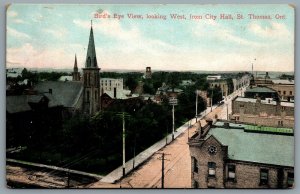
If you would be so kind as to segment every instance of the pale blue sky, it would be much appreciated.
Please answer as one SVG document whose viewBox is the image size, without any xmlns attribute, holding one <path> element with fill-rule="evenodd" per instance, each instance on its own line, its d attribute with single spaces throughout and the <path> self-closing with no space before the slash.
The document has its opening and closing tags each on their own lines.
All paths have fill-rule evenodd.
<svg viewBox="0 0 300 194">
<path fill-rule="evenodd" d="M 10 6 L 7 12 L 7 67 L 72 68 L 74 63 L 74 55 L 77 54 L 79 66 L 83 68 L 90 29 L 90 20 L 93 20 L 93 25 L 98 63 L 102 70 L 111 69 L 143 69 L 147 66 L 151 66 L 155 70 L 218 70 L 222 71 L 243 70 L 251 71 L 251 63 L 254 63 L 254 69 L 258 71 L 294 71 L 294 9 L 287 5 L 39 5 L 15 4 Z M 124 14 L 124 20 L 94 18 L 94 13 L 98 10 L 102 10 L 109 14 Z M 247 15 L 252 13 L 258 15 L 270 15 L 272 20 L 251 20 Z M 145 19 L 145 14 L 158 14 L 167 16 L 167 20 L 157 19 Z M 172 20 L 169 14 L 186 14 L 186 20 Z M 234 20 L 220 20 L 219 17 L 221 13 L 233 15 Z M 144 19 L 130 19 L 126 16 L 131 13 L 144 15 Z M 203 16 L 202 20 L 189 20 L 190 14 Z M 205 18 L 206 14 L 216 15 L 218 19 L 214 20 Z M 275 19 L 276 14 L 285 15 L 285 19 Z M 242 14 L 245 18 L 241 20 L 236 19 L 236 14 Z"/>
</svg>

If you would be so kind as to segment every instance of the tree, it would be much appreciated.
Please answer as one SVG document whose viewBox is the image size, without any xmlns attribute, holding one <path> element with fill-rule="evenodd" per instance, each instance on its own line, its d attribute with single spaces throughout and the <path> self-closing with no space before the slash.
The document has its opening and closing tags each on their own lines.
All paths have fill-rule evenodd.
<svg viewBox="0 0 300 194">
<path fill-rule="evenodd" d="M 129 76 L 125 81 L 125 85 L 132 91 L 134 91 L 138 85 L 138 81 L 131 76 Z"/>
</svg>

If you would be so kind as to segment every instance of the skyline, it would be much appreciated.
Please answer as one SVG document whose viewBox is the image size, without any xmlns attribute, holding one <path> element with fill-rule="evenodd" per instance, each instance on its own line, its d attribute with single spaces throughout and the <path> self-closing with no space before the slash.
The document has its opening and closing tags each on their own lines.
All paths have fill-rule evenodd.
<svg viewBox="0 0 300 194">
<path fill-rule="evenodd" d="M 294 9 L 287 5 L 45 5 L 38 5 L 12 4 L 7 11 L 7 68 L 15 67 L 69 69 L 73 68 L 75 53 L 77 56 L 78 68 L 83 68 L 86 55 L 89 33 L 92 19 L 98 64 L 101 70 L 112 69 L 126 69 L 139 70 L 149 66 L 154 70 L 195 71 L 251 71 L 252 63 L 255 71 L 271 71 L 294 72 Z M 261 15 L 273 15 L 278 14 L 285 15 L 285 19 L 268 19 L 258 20 L 254 19 L 232 20 L 211 19 L 191 20 L 175 20 L 170 18 L 171 13 L 190 15 L 214 15 L 218 16 L 223 13 L 235 15 L 242 14 L 246 17 L 250 13 Z M 130 19 L 126 17 L 129 13 L 145 15 L 149 14 L 166 15 L 168 19 Z M 95 13 L 124 15 L 125 19 L 104 19 L 94 18 Z"/>
</svg>

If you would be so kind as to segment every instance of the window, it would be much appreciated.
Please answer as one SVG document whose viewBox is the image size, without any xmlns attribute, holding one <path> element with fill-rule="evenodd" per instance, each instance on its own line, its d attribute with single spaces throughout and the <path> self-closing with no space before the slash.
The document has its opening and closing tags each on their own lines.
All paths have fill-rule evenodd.
<svg viewBox="0 0 300 194">
<path fill-rule="evenodd" d="M 214 162 L 208 162 L 208 176 L 211 177 L 215 177 L 216 169 L 216 163 Z"/>
<path fill-rule="evenodd" d="M 294 183 L 294 173 L 292 172 L 288 172 L 287 179 L 287 186 L 289 187 L 293 187 Z"/>
<path fill-rule="evenodd" d="M 281 91 L 279 89 L 278 93 L 281 94 Z"/>
<path fill-rule="evenodd" d="M 261 169 L 260 172 L 260 185 L 264 185 L 268 184 L 268 169 Z"/>
<path fill-rule="evenodd" d="M 235 179 L 235 169 L 236 171 L 235 165 L 231 164 L 228 164 L 228 180 L 230 181 L 234 181 Z"/>
<path fill-rule="evenodd" d="M 286 91 L 283 91 L 283 95 L 286 95 Z"/>
<path fill-rule="evenodd" d="M 97 100 L 97 91 L 95 91 L 95 100 Z"/>
<path fill-rule="evenodd" d="M 294 94 L 292 93 L 294 92 L 290 91 L 290 95 Z"/>
<path fill-rule="evenodd" d="M 90 93 L 91 92 L 87 91 L 87 102 L 89 102 L 90 98 Z"/>
<path fill-rule="evenodd" d="M 194 157 L 192 157 L 193 165 L 193 172 L 198 173 L 198 162 L 196 158 Z"/>
</svg>

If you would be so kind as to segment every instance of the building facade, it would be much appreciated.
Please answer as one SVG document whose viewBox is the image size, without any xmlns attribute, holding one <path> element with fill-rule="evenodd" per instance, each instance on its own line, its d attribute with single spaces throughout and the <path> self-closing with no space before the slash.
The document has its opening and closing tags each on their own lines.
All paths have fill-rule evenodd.
<svg viewBox="0 0 300 194">
<path fill-rule="evenodd" d="M 210 88 L 218 87 L 220 88 L 222 93 L 222 97 L 224 96 L 228 96 L 229 92 L 229 88 L 226 80 L 216 80 L 209 83 L 210 84 Z"/>
<path fill-rule="evenodd" d="M 244 130 L 247 126 L 241 124 L 229 123 L 224 123 L 219 121 L 209 127 L 208 132 L 203 134 L 199 133 L 195 134 L 189 141 L 189 146 L 191 157 L 191 188 L 274 188 L 291 188 L 294 184 L 294 136 L 278 134 L 267 134 L 248 132 Z"/>
<path fill-rule="evenodd" d="M 261 100 L 260 98 L 256 99 L 250 98 L 236 97 L 232 102 L 232 113 L 229 119 L 238 121 L 243 122 L 251 123 L 259 125 L 277 127 L 285 127 L 294 128 L 294 103 L 290 102 L 284 102 L 276 101 L 269 99 Z"/>
</svg>

